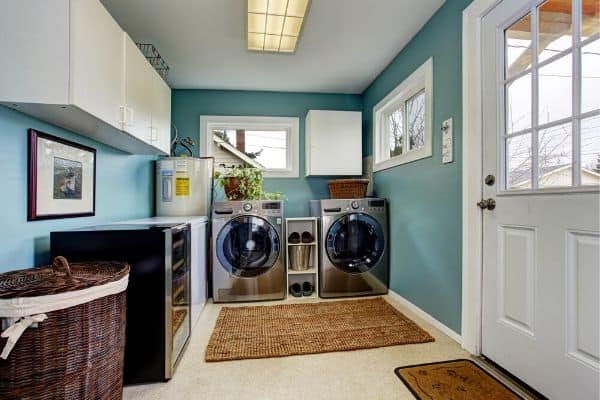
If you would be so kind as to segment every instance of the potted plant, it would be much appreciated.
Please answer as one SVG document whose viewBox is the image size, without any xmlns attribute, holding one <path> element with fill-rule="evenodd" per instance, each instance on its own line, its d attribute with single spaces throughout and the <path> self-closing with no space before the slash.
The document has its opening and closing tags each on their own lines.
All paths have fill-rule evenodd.
<svg viewBox="0 0 600 400">
<path fill-rule="evenodd" d="M 264 191 L 262 187 L 263 179 L 262 172 L 259 168 L 243 167 L 228 167 L 225 172 L 215 172 L 215 178 L 221 187 L 223 187 L 226 195 L 229 200 L 261 200 L 259 199 L 275 200 L 284 199 L 282 192 L 269 193 Z"/>
</svg>

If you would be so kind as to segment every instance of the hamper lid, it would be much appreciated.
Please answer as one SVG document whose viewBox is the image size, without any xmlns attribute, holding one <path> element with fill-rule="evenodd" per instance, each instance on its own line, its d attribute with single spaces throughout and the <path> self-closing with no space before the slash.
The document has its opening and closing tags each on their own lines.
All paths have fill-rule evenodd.
<svg viewBox="0 0 600 400">
<path fill-rule="evenodd" d="M 130 267 L 126 262 L 103 261 L 87 262 L 69 264 L 63 256 L 57 256 L 50 266 L 20 270 L 0 274 L 0 299 L 7 299 L 42 296 L 75 291 L 118 281 L 128 275 Z"/>
</svg>

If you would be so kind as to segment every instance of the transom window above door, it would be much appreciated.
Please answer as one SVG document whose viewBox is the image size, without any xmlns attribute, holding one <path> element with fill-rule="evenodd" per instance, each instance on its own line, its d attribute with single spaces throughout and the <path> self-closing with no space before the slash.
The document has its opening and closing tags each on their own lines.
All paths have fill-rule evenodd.
<svg viewBox="0 0 600 400">
<path fill-rule="evenodd" d="M 593 186 L 600 184 L 600 2 L 596 0 L 548 0 L 542 2 L 538 1 L 504 30 L 504 66 L 502 72 L 500 93 L 504 96 L 503 142 L 505 172 L 504 188 L 508 190 L 528 190 Z"/>
<path fill-rule="evenodd" d="M 299 127 L 299 119 L 294 117 L 201 116 L 201 155 L 215 157 L 215 168 L 220 169 L 235 167 L 250 167 L 262 169 L 264 177 L 299 177 L 299 139 L 298 135 Z"/>
<path fill-rule="evenodd" d="M 431 156 L 432 152 L 431 141 L 431 133 L 433 62 L 430 58 L 374 107 L 373 112 L 373 170 L 377 171 Z"/>
</svg>

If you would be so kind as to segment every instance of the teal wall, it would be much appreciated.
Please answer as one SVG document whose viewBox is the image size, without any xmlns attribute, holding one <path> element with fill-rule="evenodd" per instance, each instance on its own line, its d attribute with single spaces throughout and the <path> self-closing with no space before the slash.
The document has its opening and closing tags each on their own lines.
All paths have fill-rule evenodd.
<svg viewBox="0 0 600 400">
<path fill-rule="evenodd" d="M 461 13 L 471 0 L 452 0 L 445 3 L 362 95 L 203 90 L 174 90 L 172 96 L 172 117 L 181 135 L 191 137 L 198 143 L 200 115 L 283 116 L 300 117 L 300 178 L 265 180 L 265 190 L 282 191 L 287 195 L 286 212 L 288 216 L 308 216 L 308 200 L 328 197 L 327 177 L 304 178 L 304 119 L 308 109 L 363 110 L 363 147 L 365 156 L 372 153 L 371 119 L 373 106 L 431 56 L 434 61 L 433 157 L 421 160 L 376 173 L 374 177 L 374 187 L 377 195 L 388 199 L 390 207 L 391 288 L 455 331 L 460 333 L 461 301 L 461 148 L 462 144 L 461 95 Z M 48 259 L 48 233 L 53 230 L 64 229 L 128 218 L 148 216 L 152 214 L 153 175 L 151 157 L 130 156 L 80 136 L 0 106 L 0 132 L 2 143 L 0 166 L 4 174 L 3 195 L 0 201 L 0 271 L 46 263 Z M 26 222 L 27 190 L 27 131 L 30 127 L 94 147 L 98 150 L 98 164 L 96 217 L 30 222 Z M 441 164 L 441 122 L 450 116 L 454 119 L 454 162 L 446 165 Z"/>
<path fill-rule="evenodd" d="M 264 189 L 271 192 L 282 191 L 288 198 L 285 207 L 287 216 L 292 217 L 309 215 L 309 200 L 329 197 L 326 177 L 304 177 L 304 119 L 309 109 L 316 109 L 362 111 L 362 105 L 361 97 L 357 95 L 244 91 L 196 90 L 174 90 L 172 97 L 172 119 L 182 137 L 191 137 L 195 143 L 199 143 L 199 119 L 201 115 L 269 116 L 300 117 L 300 178 L 277 178 L 265 179 Z M 198 145 L 195 149 L 197 155 Z"/>
<path fill-rule="evenodd" d="M 388 199 L 390 211 L 391 267 L 391 288 L 456 332 L 460 332 L 461 326 L 461 148 L 462 144 L 461 95 L 461 47 L 462 11 L 471 0 L 452 0 L 445 3 L 363 94 L 363 146 L 365 154 L 372 154 L 372 109 L 377 103 L 430 57 L 433 57 L 433 157 L 413 162 L 379 172 L 374 175 L 374 189 L 377 195 Z M 441 164 L 441 125 L 444 120 L 451 117 L 454 123 L 454 163 Z"/>
<path fill-rule="evenodd" d="M 3 175 L 0 202 L 0 272 L 45 264 L 49 261 L 49 232 L 125 219 L 150 216 L 153 212 L 153 158 L 148 156 L 131 156 L 86 138 L 4 107 L 0 106 L 0 169 Z M 97 152 L 97 168 L 96 217 L 60 219 L 27 222 L 27 174 L 28 168 L 27 131 L 30 127 L 37 130 L 95 148 Z"/>
</svg>

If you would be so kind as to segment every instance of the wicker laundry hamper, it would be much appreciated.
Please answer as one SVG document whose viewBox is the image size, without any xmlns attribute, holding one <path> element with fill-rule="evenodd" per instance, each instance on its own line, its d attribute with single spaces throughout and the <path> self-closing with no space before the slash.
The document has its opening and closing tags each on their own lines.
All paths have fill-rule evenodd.
<svg viewBox="0 0 600 400">
<path fill-rule="evenodd" d="M 331 199 L 345 199 L 362 198 L 366 197 L 367 190 L 369 182 L 369 179 L 338 179 L 334 180 L 330 180 L 328 183 L 330 194 Z"/>
<path fill-rule="evenodd" d="M 91 262 L 70 264 L 62 257 L 57 257 L 50 266 L 17 271 L 0 274 L 0 320 L 2 322 L 0 344 L 0 399 L 122 399 L 126 290 L 129 274 L 129 264 L 114 262 Z"/>
</svg>

